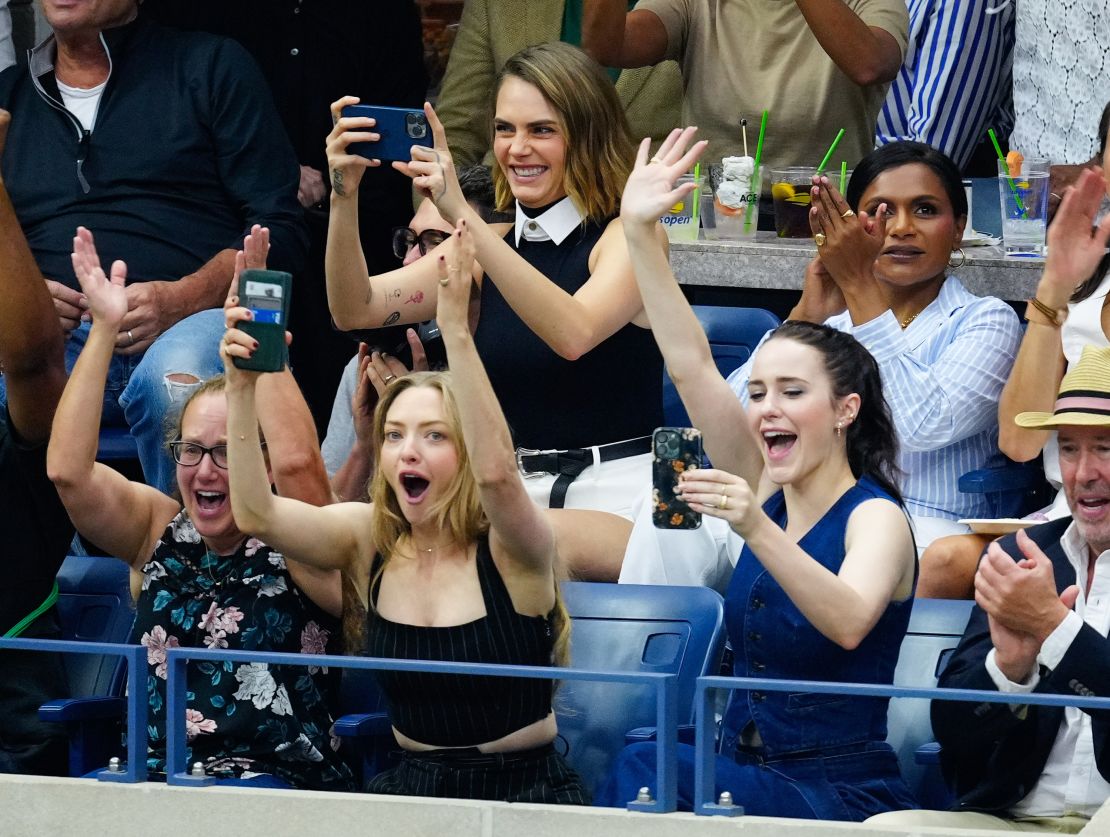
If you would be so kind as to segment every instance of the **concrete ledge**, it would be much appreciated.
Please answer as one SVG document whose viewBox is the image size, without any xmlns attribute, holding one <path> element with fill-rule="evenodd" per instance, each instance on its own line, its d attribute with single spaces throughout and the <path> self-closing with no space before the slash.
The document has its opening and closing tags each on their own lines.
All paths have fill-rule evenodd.
<svg viewBox="0 0 1110 837">
<path fill-rule="evenodd" d="M 128 785 L 87 780 L 0 775 L 0 834 L 4 837 L 70 837 L 92 835 L 119 837 L 149 837 L 153 834 L 197 834 L 220 830 L 242 837 L 264 837 L 330 835 L 389 835 L 393 837 L 532 837 L 701 837 L 742 832 L 747 837 L 812 837 L 863 834 L 873 837 L 903 837 L 931 835 L 967 837 L 967 832 L 938 828 L 895 829 L 844 823 L 753 817 L 731 819 L 678 814 L 662 815 L 638 814 L 608 809 L 377 796 L 358 794 L 235 788 L 178 788 L 159 783 Z M 1104 809 L 1084 832 L 1103 835 Z M 998 837 L 1011 831 L 974 831 L 975 837 Z"/>
</svg>

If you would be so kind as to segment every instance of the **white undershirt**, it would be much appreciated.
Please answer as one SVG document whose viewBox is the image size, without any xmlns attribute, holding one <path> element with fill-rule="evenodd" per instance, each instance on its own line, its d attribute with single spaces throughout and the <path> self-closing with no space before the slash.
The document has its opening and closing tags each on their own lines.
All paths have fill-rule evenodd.
<svg viewBox="0 0 1110 837">
<path fill-rule="evenodd" d="M 1110 796 L 1110 785 L 1096 767 L 1090 714 L 1074 707 L 1066 707 L 1064 719 L 1040 777 L 1030 793 L 1009 811 L 1011 816 L 1057 816 L 1076 815 L 1091 817 Z M 1085 593 L 1088 570 L 1088 549 L 1073 521 L 1060 540 L 1063 551 L 1074 568 L 1080 593 L 1074 609 L 1045 641 L 1036 661 L 1050 670 L 1056 668 L 1085 623 L 1105 637 L 1110 627 L 1110 551 L 1098 555 L 1089 594 Z M 986 659 L 987 670 L 999 690 L 1005 692 L 1031 692 L 1039 682 L 1039 673 L 1035 670 L 1027 683 L 1015 684 L 1003 675 L 995 662 L 993 648 Z M 1015 711 L 1026 711 L 1026 706 L 1014 706 Z"/>
<path fill-rule="evenodd" d="M 106 85 L 106 81 L 91 88 L 76 88 L 57 81 L 58 88 L 64 105 L 72 114 L 78 118 L 85 130 L 91 132 L 93 129 L 100 100 Z"/>
</svg>

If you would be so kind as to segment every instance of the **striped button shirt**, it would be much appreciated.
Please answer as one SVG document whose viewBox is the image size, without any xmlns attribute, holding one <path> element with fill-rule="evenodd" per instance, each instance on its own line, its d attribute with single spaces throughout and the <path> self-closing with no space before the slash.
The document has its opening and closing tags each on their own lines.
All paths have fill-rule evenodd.
<svg viewBox="0 0 1110 837">
<path fill-rule="evenodd" d="M 1014 38 L 1014 5 L 1003 0 L 907 0 L 910 20 L 910 35 L 902 69 L 890 88 L 877 122 L 876 144 L 880 146 L 893 141 L 910 139 L 924 142 L 947 153 L 962 168 L 967 165 L 977 145 L 985 138 L 987 127 L 994 127 L 999 136 L 1007 136 L 1013 124 L 1011 93 Z M 994 7 L 1001 7 L 996 13 L 987 14 Z"/>
<path fill-rule="evenodd" d="M 978 297 L 967 291 L 957 278 L 948 277 L 935 300 L 903 330 L 891 310 L 856 327 L 847 312 L 830 317 L 825 324 L 854 335 L 879 363 L 884 392 L 901 442 L 899 464 L 904 474 L 901 487 L 908 510 L 913 516 L 954 519 L 991 516 L 985 497 L 959 492 L 957 483 L 961 474 L 993 464 L 1000 456 L 997 447 L 997 404 L 1013 364 L 1022 335 L 1018 317 L 1008 305 L 995 297 Z M 746 405 L 751 361 L 728 376 L 729 384 Z"/>
</svg>

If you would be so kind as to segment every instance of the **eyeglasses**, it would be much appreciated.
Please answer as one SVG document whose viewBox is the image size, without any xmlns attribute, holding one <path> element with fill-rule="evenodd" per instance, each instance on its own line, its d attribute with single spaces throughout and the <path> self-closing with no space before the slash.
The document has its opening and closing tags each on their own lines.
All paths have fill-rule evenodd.
<svg viewBox="0 0 1110 837">
<path fill-rule="evenodd" d="M 200 464 L 205 454 L 210 455 L 213 464 L 218 468 L 226 470 L 228 466 L 227 453 L 227 445 L 224 444 L 208 447 L 192 442 L 182 441 L 176 441 L 169 444 L 174 461 L 179 464 L 187 466 L 196 466 Z"/>
<path fill-rule="evenodd" d="M 392 241 L 393 251 L 396 257 L 403 260 L 412 246 L 418 246 L 421 257 L 426 255 L 429 250 L 433 249 L 449 237 L 450 233 L 434 229 L 427 229 L 418 234 L 412 229 L 408 227 L 394 227 L 392 234 Z"/>
</svg>

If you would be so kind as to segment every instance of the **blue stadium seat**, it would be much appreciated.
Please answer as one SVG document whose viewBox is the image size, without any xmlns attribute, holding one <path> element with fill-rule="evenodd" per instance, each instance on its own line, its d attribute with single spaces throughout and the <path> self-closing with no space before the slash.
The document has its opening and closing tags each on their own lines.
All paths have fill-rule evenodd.
<svg viewBox="0 0 1110 837">
<path fill-rule="evenodd" d="M 65 657 L 65 669 L 71 698 L 51 701 L 40 708 L 39 717 L 45 721 L 67 723 L 70 729 L 70 774 L 79 776 L 107 763 L 106 753 L 119 749 L 120 742 L 118 721 L 124 713 L 125 666 L 119 657 L 73 654 Z M 134 618 L 128 566 L 121 560 L 105 557 L 67 556 L 58 574 L 59 598 L 56 606 L 63 640 L 120 643 L 127 643 Z"/>
<path fill-rule="evenodd" d="M 123 460 L 136 460 L 138 455 L 136 442 L 127 427 L 102 427 L 99 434 L 97 460 L 103 462 Z"/>
<path fill-rule="evenodd" d="M 711 350 L 718 369 L 725 377 L 745 363 L 766 332 L 777 327 L 781 321 L 771 312 L 763 309 L 722 306 L 693 305 L 692 308 L 708 338 Z M 664 370 L 663 397 L 664 422 L 668 426 L 681 427 L 690 426 L 690 420 L 675 387 L 668 374 Z"/>
<path fill-rule="evenodd" d="M 970 601 L 930 599 L 917 599 L 914 603 L 908 630 L 902 644 L 893 685 L 905 687 L 935 687 L 939 676 L 963 634 L 974 603 Z M 926 808 L 943 810 L 949 807 L 951 795 L 936 765 L 918 763 L 915 757 L 917 749 L 933 740 L 928 700 L 895 697 L 890 702 L 888 714 L 888 742 L 896 751 L 903 776 L 921 805 Z"/>
</svg>

